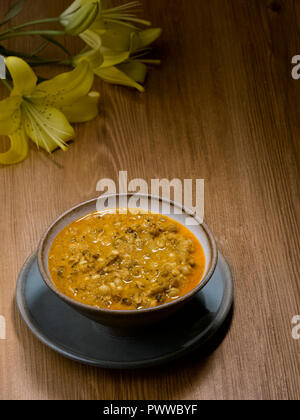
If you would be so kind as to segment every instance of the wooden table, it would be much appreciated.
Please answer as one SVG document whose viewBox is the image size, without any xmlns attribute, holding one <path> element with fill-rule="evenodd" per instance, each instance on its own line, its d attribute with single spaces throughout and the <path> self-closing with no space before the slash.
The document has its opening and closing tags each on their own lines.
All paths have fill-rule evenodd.
<svg viewBox="0 0 300 420">
<path fill-rule="evenodd" d="M 57 152 L 51 158 L 32 147 L 28 159 L 17 166 L 0 168 L 1 251 L 0 256 L 1 277 L 0 314 L 7 318 L 7 340 L 0 340 L 0 399 L 295 399 L 300 397 L 300 341 L 292 338 L 292 317 L 300 313 L 299 265 L 299 111 L 300 81 L 292 80 L 292 57 L 300 52 L 300 5 L 298 0 L 143 0 L 145 15 L 165 30 L 156 53 L 163 58 L 163 65 L 150 73 L 145 94 L 104 84 L 97 79 L 95 85 L 102 93 L 99 119 L 76 127 L 78 137 L 67 153 Z M 44 346 L 30 333 L 17 312 L 14 295 L 17 275 L 26 257 L 36 249 L 41 234 L 54 218 L 74 204 L 96 196 L 96 182 L 102 178 L 118 179 L 118 170 L 128 170 L 128 178 L 204 178 L 206 182 L 206 207 L 205 218 L 215 235 L 219 248 L 228 260 L 235 279 L 235 308 L 231 326 L 225 338 L 215 351 L 205 357 L 196 354 L 192 359 L 156 369 L 129 372 L 112 371 L 87 367 L 65 359 Z M 56 15 L 62 10 L 61 0 L 49 2 L 33 2 L 16 21 Z M 10 46 L 31 51 L 36 42 L 28 38 L 11 42 Z M 1 1 L 1 14 L 12 1 Z M 67 45 L 75 48 L 73 40 L 67 39 Z M 1 88 L 2 97 L 8 93 Z"/>
</svg>

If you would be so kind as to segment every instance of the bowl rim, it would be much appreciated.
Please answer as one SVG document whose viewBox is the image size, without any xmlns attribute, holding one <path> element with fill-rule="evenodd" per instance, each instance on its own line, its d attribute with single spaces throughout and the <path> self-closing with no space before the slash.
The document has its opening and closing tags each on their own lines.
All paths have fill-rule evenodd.
<svg viewBox="0 0 300 420">
<path fill-rule="evenodd" d="M 37 260 L 39 271 L 44 282 L 50 290 L 67 303 L 84 311 L 88 311 L 97 314 L 101 313 L 105 314 L 116 315 L 138 316 L 151 312 L 168 309 L 189 300 L 191 298 L 206 286 L 214 273 L 217 265 L 218 257 L 218 253 L 215 240 L 210 230 L 204 221 L 200 220 L 196 213 L 175 201 L 151 194 L 133 193 L 117 193 L 115 194 L 108 194 L 82 202 L 70 208 L 55 219 L 43 234 L 39 243 L 37 253 Z M 49 277 L 44 266 L 44 246 L 49 235 L 58 222 L 78 208 L 85 206 L 102 198 L 121 197 L 125 197 L 126 196 L 137 196 L 150 199 L 152 198 L 170 204 L 174 207 L 179 207 L 185 213 L 194 218 L 202 227 L 208 239 L 211 250 L 211 264 L 206 274 L 202 279 L 198 286 L 193 289 L 188 293 L 173 301 L 155 307 L 136 310 L 115 310 L 96 307 L 82 303 L 69 297 L 60 291 L 55 285 L 50 276 Z"/>
</svg>

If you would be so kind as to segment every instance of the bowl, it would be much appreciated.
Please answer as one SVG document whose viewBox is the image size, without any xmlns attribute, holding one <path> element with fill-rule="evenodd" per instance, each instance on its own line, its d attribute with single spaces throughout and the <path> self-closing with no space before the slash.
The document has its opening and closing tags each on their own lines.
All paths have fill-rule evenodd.
<svg viewBox="0 0 300 420">
<path fill-rule="evenodd" d="M 137 194 L 114 194 L 100 197 L 80 204 L 72 208 L 57 218 L 53 224 L 49 227 L 42 237 L 38 249 L 38 265 L 40 273 L 45 283 L 55 295 L 74 309 L 92 320 L 104 325 L 118 329 L 128 329 L 142 327 L 158 322 L 170 316 L 193 298 L 200 290 L 204 288 L 211 278 L 216 268 L 218 255 L 215 241 L 212 234 L 206 224 L 201 222 L 197 215 L 179 204 L 169 200 L 151 195 Z M 59 233 L 63 229 L 72 222 L 92 212 L 103 210 L 109 208 L 124 208 L 128 207 L 133 208 L 150 209 L 157 213 L 164 214 L 189 228 L 199 241 L 203 248 L 206 260 L 204 273 L 197 287 L 185 295 L 171 302 L 151 308 L 138 310 L 114 310 L 98 308 L 81 303 L 65 295 L 56 287 L 51 278 L 48 265 L 48 258 L 50 249 L 54 239 Z M 186 221 L 189 217 L 189 222 L 188 227 Z M 134 206 L 130 203 L 134 200 Z"/>
</svg>

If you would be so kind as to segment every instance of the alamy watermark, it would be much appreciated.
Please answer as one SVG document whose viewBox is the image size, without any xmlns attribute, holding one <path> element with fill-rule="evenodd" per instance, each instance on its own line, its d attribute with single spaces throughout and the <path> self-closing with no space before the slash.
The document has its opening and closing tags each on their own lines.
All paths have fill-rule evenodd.
<svg viewBox="0 0 300 420">
<path fill-rule="evenodd" d="M 292 64 L 294 64 L 295 65 L 292 70 L 292 78 L 295 80 L 299 80 L 300 78 L 300 55 L 295 55 L 292 59 Z"/>
<path fill-rule="evenodd" d="M 292 338 L 295 340 L 299 340 L 300 338 L 300 315 L 295 315 L 292 319 L 292 324 L 294 327 L 292 329 Z"/>
<path fill-rule="evenodd" d="M 6 79 L 6 69 L 5 60 L 3 56 L 1 54 L 0 57 L 0 79 Z"/>
<path fill-rule="evenodd" d="M 0 315 L 0 340 L 5 340 L 6 338 L 6 321 L 4 316 Z"/>
<path fill-rule="evenodd" d="M 194 180 L 188 179 L 181 180 L 177 179 L 170 180 L 166 179 L 151 179 L 149 185 L 146 180 L 139 178 L 128 181 L 128 176 L 127 171 L 120 171 L 118 183 L 111 179 L 102 179 L 98 181 L 96 190 L 102 193 L 98 199 L 97 206 L 98 211 L 106 209 L 114 210 L 126 214 L 129 209 L 136 209 L 165 214 L 187 214 L 185 221 L 187 225 L 195 225 L 203 222 L 204 216 L 204 179 L 198 179 Z M 170 200 L 176 203 L 175 206 Z"/>
</svg>

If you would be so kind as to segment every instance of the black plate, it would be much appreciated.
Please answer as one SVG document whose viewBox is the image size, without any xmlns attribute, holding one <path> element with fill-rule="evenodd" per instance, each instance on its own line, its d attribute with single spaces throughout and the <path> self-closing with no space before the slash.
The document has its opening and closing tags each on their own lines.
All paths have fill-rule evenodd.
<svg viewBox="0 0 300 420">
<path fill-rule="evenodd" d="M 202 346 L 214 335 L 224 322 L 230 310 L 233 300 L 233 279 L 229 268 L 223 256 L 219 252 L 219 260 L 215 273 L 207 285 L 187 304 L 174 315 L 158 325 L 139 332 L 121 335 L 109 328 L 98 324 L 82 316 L 63 302 L 44 284 L 37 267 L 36 255 L 31 256 L 24 265 L 19 275 L 16 292 L 16 299 L 22 317 L 30 329 L 43 343 L 64 356 L 76 361 L 90 365 L 108 368 L 131 368 L 146 367 L 161 364 L 177 358 L 198 347 Z"/>
</svg>

